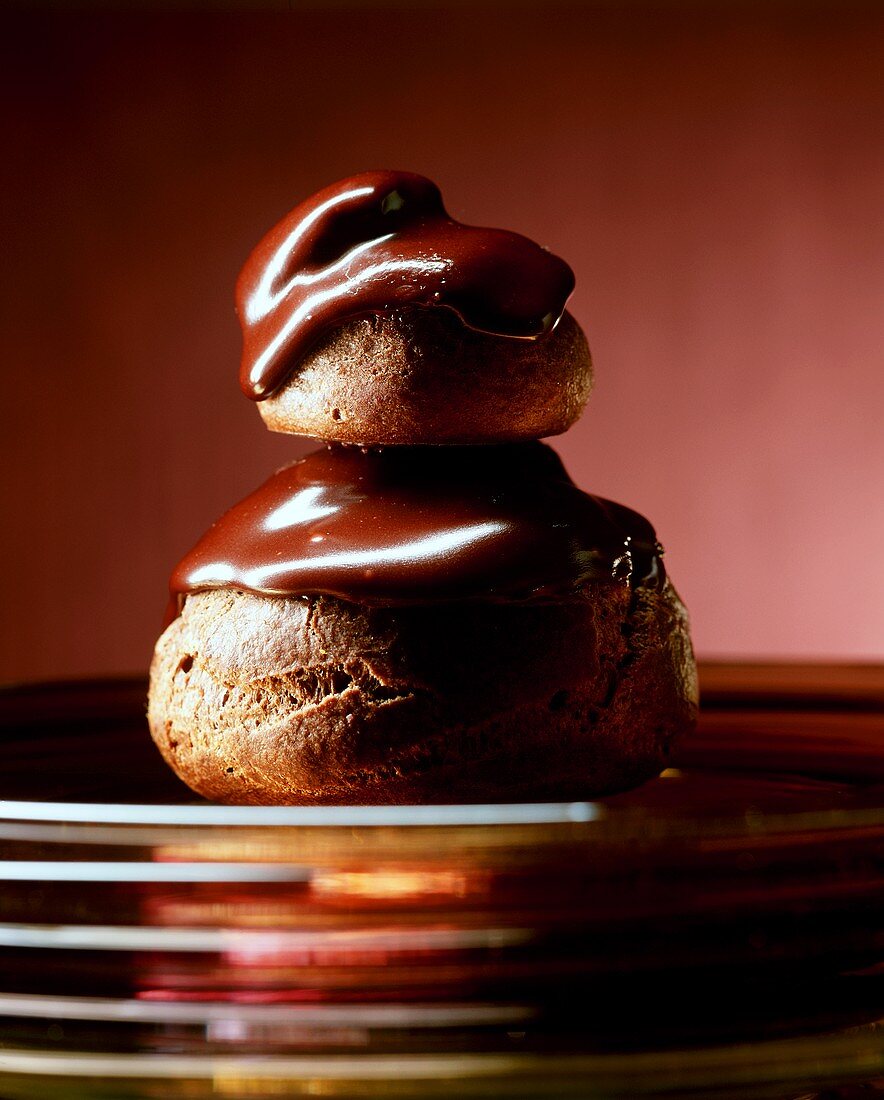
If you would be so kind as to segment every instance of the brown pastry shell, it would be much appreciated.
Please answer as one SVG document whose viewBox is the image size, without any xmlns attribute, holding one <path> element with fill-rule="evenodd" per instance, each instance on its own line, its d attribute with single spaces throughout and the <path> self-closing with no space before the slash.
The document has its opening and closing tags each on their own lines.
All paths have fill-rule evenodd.
<svg viewBox="0 0 884 1100">
<path fill-rule="evenodd" d="M 577 420 L 587 401 L 593 380 L 587 340 L 574 318 L 566 312 L 554 332 L 537 341 L 494 336 L 468 329 L 451 310 L 411 308 L 355 319 L 323 337 L 278 391 L 257 405 L 270 430 L 343 443 L 375 445 L 489 444 L 528 440 L 561 434 Z"/>
<path fill-rule="evenodd" d="M 153 737 L 167 762 L 191 788 L 210 799 L 243 804 L 367 804 L 584 798 L 631 787 L 664 769 L 673 740 L 694 723 L 697 703 L 696 677 L 685 610 L 669 582 L 662 590 L 605 583 L 590 585 L 576 597 L 551 603 L 497 604 L 483 602 L 375 608 L 330 597 L 272 598 L 227 589 L 190 594 L 181 614 L 160 637 L 151 669 L 149 720 Z"/>
</svg>

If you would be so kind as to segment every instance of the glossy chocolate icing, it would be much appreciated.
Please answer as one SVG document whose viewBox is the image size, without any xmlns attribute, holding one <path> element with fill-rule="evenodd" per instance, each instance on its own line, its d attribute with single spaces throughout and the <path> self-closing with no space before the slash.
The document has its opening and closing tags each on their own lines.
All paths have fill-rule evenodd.
<svg viewBox="0 0 884 1100">
<path fill-rule="evenodd" d="M 284 468 L 218 520 L 176 568 L 170 584 L 177 603 L 187 592 L 225 587 L 274 596 L 325 594 L 371 604 L 425 603 L 462 599 L 515 600 L 574 597 L 588 581 L 660 586 L 664 579 L 661 551 L 651 524 L 633 510 L 580 491 L 570 480 L 554 450 L 535 442 L 503 446 L 394 448 L 374 452 L 336 446 L 318 450 Z"/>
<path fill-rule="evenodd" d="M 387 170 L 359 174 L 327 187 L 296 207 L 263 238 L 248 260 L 237 283 L 236 301 L 245 339 L 240 378 L 244 393 L 255 401 L 267 398 L 282 386 L 320 335 L 355 317 L 389 311 L 401 306 L 443 307 L 455 312 L 468 327 L 503 337 L 537 339 L 555 329 L 575 284 L 568 264 L 525 237 L 508 231 L 461 225 L 446 213 L 438 187 L 420 174 Z"/>
</svg>

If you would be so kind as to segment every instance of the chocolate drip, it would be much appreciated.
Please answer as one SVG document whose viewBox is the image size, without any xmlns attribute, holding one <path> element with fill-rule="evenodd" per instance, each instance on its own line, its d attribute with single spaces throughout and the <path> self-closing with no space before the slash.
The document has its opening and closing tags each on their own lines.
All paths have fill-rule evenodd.
<svg viewBox="0 0 884 1100">
<path fill-rule="evenodd" d="M 171 584 L 173 597 L 208 588 L 235 588 L 272 596 L 323 594 L 373 604 L 428 603 L 443 600 L 522 600 L 574 597 L 588 581 L 661 586 L 664 576 L 660 547 L 650 523 L 629 508 L 582 492 L 571 481 L 554 451 L 539 442 L 504 446 L 391 449 L 367 452 L 337 446 L 319 450 L 284 468 L 218 520 L 175 570 Z"/>
<path fill-rule="evenodd" d="M 453 311 L 471 328 L 504 337 L 536 339 L 552 331 L 560 319 L 575 282 L 568 264 L 523 236 L 506 231 L 461 225 L 446 213 L 437 185 L 420 175 L 398 171 L 376 171 L 357 175 L 325 188 L 300 205 L 266 235 L 249 258 L 237 283 L 236 301 L 245 339 L 240 380 L 244 392 L 253 400 L 264 400 L 281 387 L 319 336 L 353 317 L 392 310 L 400 306 L 443 307 Z"/>
</svg>

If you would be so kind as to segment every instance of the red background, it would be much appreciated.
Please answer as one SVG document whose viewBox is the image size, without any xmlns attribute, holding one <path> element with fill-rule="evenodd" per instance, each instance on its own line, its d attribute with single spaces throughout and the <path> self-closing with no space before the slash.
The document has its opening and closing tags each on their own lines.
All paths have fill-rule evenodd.
<svg viewBox="0 0 884 1100">
<path fill-rule="evenodd" d="M 630 504 L 652 518 L 666 546 L 669 568 L 692 613 L 697 648 L 703 656 L 881 657 L 884 652 L 884 431 L 884 78 L 884 12 L 845 5 L 679 5 L 338 7 L 265 14 L 16 16 L 6 19 L 3 50 L 3 365 L 3 624 L 0 677 L 8 679 L 144 670 L 160 623 L 170 567 L 217 515 L 305 445 L 268 434 L 236 385 L 239 335 L 231 304 L 235 275 L 256 239 L 296 201 L 327 182 L 365 167 L 402 166 L 436 178 L 457 218 L 522 230 L 570 260 L 579 281 L 571 309 L 589 332 L 598 384 L 583 420 L 556 443 L 579 485 Z"/>
</svg>

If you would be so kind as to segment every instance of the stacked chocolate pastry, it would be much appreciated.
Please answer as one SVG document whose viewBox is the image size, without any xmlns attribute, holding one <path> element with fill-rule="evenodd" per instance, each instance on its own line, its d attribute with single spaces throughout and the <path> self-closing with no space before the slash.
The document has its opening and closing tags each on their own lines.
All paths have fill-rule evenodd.
<svg viewBox="0 0 884 1100">
<path fill-rule="evenodd" d="M 537 439 L 565 431 L 578 417 L 590 392 L 591 366 L 584 334 L 565 308 L 574 279 L 566 263 L 518 234 L 461 225 L 449 217 L 434 183 L 407 172 L 361 174 L 325 189 L 295 209 L 259 243 L 238 281 L 237 300 L 245 338 L 241 384 L 273 430 L 317 437 L 326 445 L 283 469 L 218 521 L 172 574 L 172 619 L 156 645 L 148 714 L 153 737 L 168 763 L 195 792 L 233 804 L 390 803 L 581 798 L 632 786 L 660 772 L 675 737 L 696 719 L 696 679 L 685 611 L 665 573 L 654 529 L 637 512 L 577 490 L 554 452 Z"/>
</svg>

